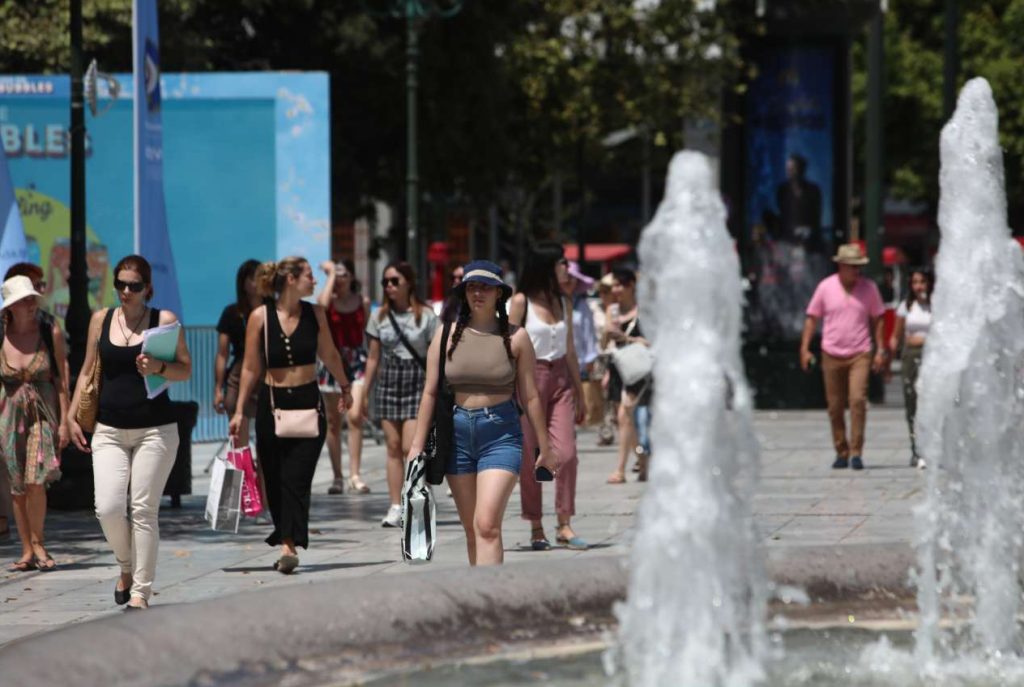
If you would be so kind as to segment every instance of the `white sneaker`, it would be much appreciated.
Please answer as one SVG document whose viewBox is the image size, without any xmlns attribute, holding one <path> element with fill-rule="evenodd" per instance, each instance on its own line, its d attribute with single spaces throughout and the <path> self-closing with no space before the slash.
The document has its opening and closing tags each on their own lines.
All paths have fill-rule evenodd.
<svg viewBox="0 0 1024 687">
<path fill-rule="evenodd" d="M 386 515 L 382 520 L 382 527 L 400 528 L 402 525 L 402 513 L 400 505 L 395 504 L 390 506 Z"/>
<path fill-rule="evenodd" d="M 919 457 L 917 465 L 917 468 L 922 470 L 927 468 L 926 467 L 926 463 L 924 459 Z"/>
</svg>

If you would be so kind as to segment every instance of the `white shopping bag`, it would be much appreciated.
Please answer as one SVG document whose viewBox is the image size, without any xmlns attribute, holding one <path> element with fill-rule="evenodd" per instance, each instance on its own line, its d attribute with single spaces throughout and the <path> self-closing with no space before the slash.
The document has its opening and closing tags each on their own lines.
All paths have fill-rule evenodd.
<svg viewBox="0 0 1024 687">
<path fill-rule="evenodd" d="M 405 561 L 412 563 L 424 563 L 431 560 L 436 542 L 436 520 L 435 503 L 431 488 L 426 480 L 426 465 L 425 458 L 422 454 L 407 464 L 402 493 L 402 512 L 403 516 L 402 539 L 402 554 Z"/>
<path fill-rule="evenodd" d="M 237 469 L 219 456 L 215 459 L 211 472 L 211 478 L 205 513 L 205 519 L 210 522 L 212 530 L 237 532 L 242 509 L 241 504 L 245 472 Z"/>
</svg>

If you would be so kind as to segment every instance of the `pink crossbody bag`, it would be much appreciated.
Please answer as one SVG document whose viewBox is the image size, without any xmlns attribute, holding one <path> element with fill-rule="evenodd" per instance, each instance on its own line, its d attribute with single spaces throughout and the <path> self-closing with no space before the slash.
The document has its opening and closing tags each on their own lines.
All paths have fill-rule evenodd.
<svg viewBox="0 0 1024 687">
<path fill-rule="evenodd" d="M 313 438 L 319 436 L 319 421 L 320 401 L 316 408 L 302 409 L 277 409 L 274 400 L 274 385 L 271 379 L 270 388 L 270 402 L 275 428 L 275 435 L 281 438 Z M 266 358 L 269 368 L 269 305 L 264 327 Z"/>
</svg>

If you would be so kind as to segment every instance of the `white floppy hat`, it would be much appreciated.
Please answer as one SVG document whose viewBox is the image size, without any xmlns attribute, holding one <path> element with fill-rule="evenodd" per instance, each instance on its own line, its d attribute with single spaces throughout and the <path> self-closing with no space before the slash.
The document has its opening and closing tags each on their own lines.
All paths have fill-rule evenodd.
<svg viewBox="0 0 1024 687">
<path fill-rule="evenodd" d="M 2 296 L 2 304 L 0 304 L 0 309 L 6 309 L 15 303 L 28 297 L 40 297 L 41 295 L 34 288 L 31 280 L 26 276 L 19 275 L 7 279 L 0 287 L 0 296 Z"/>
</svg>

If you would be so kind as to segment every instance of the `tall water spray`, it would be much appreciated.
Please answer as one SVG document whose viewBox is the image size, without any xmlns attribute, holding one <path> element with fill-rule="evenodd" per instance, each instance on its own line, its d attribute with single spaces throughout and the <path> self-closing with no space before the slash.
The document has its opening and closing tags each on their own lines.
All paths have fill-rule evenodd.
<svg viewBox="0 0 1024 687">
<path fill-rule="evenodd" d="M 752 401 L 740 358 L 741 288 L 739 265 L 709 161 L 697 152 L 680 152 L 671 160 L 665 197 L 651 223 L 645 228 L 638 249 L 641 262 L 639 293 L 641 326 L 653 345 L 655 387 L 652 434 L 653 456 L 651 479 L 638 513 L 638 528 L 631 556 L 632 569 L 627 601 L 618 610 L 620 629 L 617 652 L 630 687 L 673 685 L 738 686 L 751 684 L 763 676 L 765 580 L 750 508 L 758 470 L 758 449 L 752 425 Z"/>
<path fill-rule="evenodd" d="M 929 465 L 927 498 L 916 514 L 919 533 L 918 603 L 922 613 L 916 648 L 923 665 L 948 657 L 967 648 L 993 653 L 1017 647 L 1017 615 L 1021 598 L 1018 574 L 1024 540 L 1024 389 L 1020 370 L 1024 351 L 1024 259 L 1008 228 L 1002 154 L 998 134 L 998 114 L 988 82 L 977 77 L 964 85 L 955 113 L 942 132 L 939 219 L 941 238 L 932 308 L 933 318 L 919 379 L 918 431 L 922 453 Z M 954 601 L 973 598 L 972 621 L 955 635 L 940 631 L 939 620 Z"/>
</svg>

